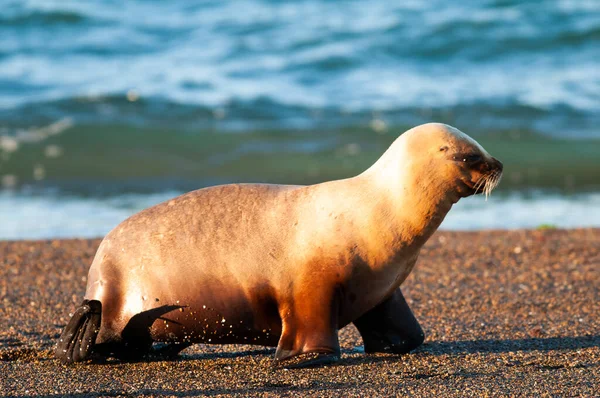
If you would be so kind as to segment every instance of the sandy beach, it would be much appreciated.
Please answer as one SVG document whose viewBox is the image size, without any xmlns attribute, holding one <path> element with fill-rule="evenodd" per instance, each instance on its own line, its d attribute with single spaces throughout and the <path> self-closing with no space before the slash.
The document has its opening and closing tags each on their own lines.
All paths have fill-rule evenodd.
<svg viewBox="0 0 600 398">
<path fill-rule="evenodd" d="M 600 229 L 550 230 L 526 231 L 438 232 L 427 243 L 413 272 L 403 286 L 404 293 L 426 333 L 426 343 L 414 352 L 403 356 L 363 354 L 360 336 L 352 325 L 341 330 L 342 359 L 338 364 L 317 369 L 275 370 L 269 366 L 275 349 L 249 346 L 196 346 L 186 349 L 178 360 L 153 359 L 136 363 L 109 362 L 63 366 L 53 356 L 53 346 L 69 316 L 82 298 L 88 268 L 100 240 L 61 240 L 0 242 L 0 388 L 1 396 L 214 396 L 238 394 L 249 396 L 384 396 L 402 395 L 424 396 L 598 396 L 600 390 Z"/>
</svg>

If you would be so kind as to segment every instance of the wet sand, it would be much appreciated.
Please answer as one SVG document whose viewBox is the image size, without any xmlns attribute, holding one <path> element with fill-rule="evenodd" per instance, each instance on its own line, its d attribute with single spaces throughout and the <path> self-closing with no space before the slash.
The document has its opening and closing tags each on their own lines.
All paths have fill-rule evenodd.
<svg viewBox="0 0 600 398">
<path fill-rule="evenodd" d="M 403 356 L 362 354 L 361 338 L 351 325 L 340 332 L 342 359 L 338 364 L 316 369 L 274 370 L 269 365 L 275 349 L 249 346 L 214 346 L 200 345 L 188 348 L 179 359 L 169 361 L 156 359 L 135 363 L 110 362 L 64 366 L 53 358 L 53 345 L 84 292 L 87 270 L 100 240 L 75 240 L 0 242 L 0 391 L 3 396 L 179 396 L 202 395 L 214 396 L 236 394 L 255 396 L 391 396 L 395 395 L 434 396 L 596 396 L 600 394 L 600 229 L 573 230 L 462 232 L 438 232 L 426 245 L 415 269 L 403 286 L 403 291 L 426 333 L 426 343 L 414 352 Z"/>
</svg>

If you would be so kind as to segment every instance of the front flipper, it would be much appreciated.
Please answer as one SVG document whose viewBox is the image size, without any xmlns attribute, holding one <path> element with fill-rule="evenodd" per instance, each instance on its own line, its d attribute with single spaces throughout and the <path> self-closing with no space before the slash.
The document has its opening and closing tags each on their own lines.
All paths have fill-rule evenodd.
<svg viewBox="0 0 600 398">
<path fill-rule="evenodd" d="M 307 298 L 299 303 L 296 301 L 294 307 L 282 309 L 282 332 L 276 352 L 274 363 L 274 367 L 293 368 L 315 367 L 339 361 L 340 355 L 340 350 L 338 338 L 338 302 L 336 293 L 324 291 L 319 294 L 315 293 L 298 296 Z"/>
<path fill-rule="evenodd" d="M 353 322 L 362 336 L 366 353 L 384 352 L 402 354 L 407 353 L 422 344 L 424 340 L 424 334 L 422 329 L 405 300 L 400 289 L 398 287 L 391 297 L 366 313 Z"/>
</svg>

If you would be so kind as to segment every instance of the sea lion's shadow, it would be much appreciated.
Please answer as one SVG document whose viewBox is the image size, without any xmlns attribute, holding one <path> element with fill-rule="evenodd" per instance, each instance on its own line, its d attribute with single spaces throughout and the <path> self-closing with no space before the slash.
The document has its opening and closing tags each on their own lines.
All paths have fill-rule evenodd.
<svg viewBox="0 0 600 398">
<path fill-rule="evenodd" d="M 226 359 L 231 359 L 247 357 L 252 356 L 265 356 L 271 359 L 275 352 L 275 348 L 265 347 L 260 346 L 254 349 L 250 349 L 238 351 L 218 352 L 204 352 L 184 353 L 177 358 L 180 360 L 203 360 Z"/>
<path fill-rule="evenodd" d="M 96 365 L 110 365 L 116 363 L 144 363 L 153 362 L 176 361 L 216 360 L 217 359 L 233 359 L 254 356 L 264 356 L 271 358 L 275 352 L 275 348 L 265 347 L 260 346 L 255 349 L 251 349 L 235 351 L 201 352 L 194 352 L 190 353 L 185 351 L 177 355 L 165 354 L 159 351 L 155 352 L 151 352 L 139 358 L 125 359 L 122 358 L 118 359 L 111 356 L 108 358 L 101 356 L 93 356 L 91 362 Z M 196 345 L 202 345 L 200 342 Z"/>
<path fill-rule="evenodd" d="M 408 355 L 430 355 L 483 354 L 536 351 L 569 350 L 575 350 L 600 346 L 600 335 L 589 336 L 536 338 L 516 339 L 502 339 L 443 341 L 427 342 Z M 206 352 L 184 352 L 180 355 L 162 354 L 156 350 L 140 358 L 127 360 L 120 359 L 121 362 L 149 362 L 171 360 L 185 361 L 190 360 L 210 360 L 226 358 L 231 359 L 258 355 L 270 357 L 276 352 L 273 347 L 256 346 L 256 348 L 243 348 L 239 351 L 214 351 L 209 347 Z M 167 321 L 163 316 L 172 311 L 184 306 L 164 305 L 138 314 L 132 318 L 124 330 L 124 335 L 128 335 L 133 339 L 149 342 L 151 341 L 149 330 L 154 321 L 161 319 Z M 365 355 L 363 347 L 355 347 L 342 349 L 342 360 L 335 364 L 342 366 L 349 366 L 359 363 L 388 361 L 394 358 L 400 358 L 405 355 L 387 354 Z M 103 363 L 112 362 L 95 357 L 94 363 Z M 357 352 L 363 354 L 357 356 Z"/>
<path fill-rule="evenodd" d="M 594 336 L 560 337 L 493 340 L 469 340 L 445 342 L 428 342 L 409 354 L 397 355 L 393 354 L 373 355 L 364 354 L 360 348 L 342 349 L 343 356 L 341 361 L 335 365 L 350 365 L 356 362 L 378 362 L 395 358 L 400 358 L 405 355 L 433 355 L 474 354 L 478 353 L 483 354 L 538 351 L 575 350 L 596 347 L 600 347 L 600 335 Z M 271 356 L 276 349 L 267 347 L 230 352 L 213 352 L 185 354 L 177 358 L 185 360 L 206 360 L 222 358 L 232 359 L 256 355 Z M 363 353 L 359 357 L 351 354 Z"/>
<path fill-rule="evenodd" d="M 330 366 L 353 366 L 359 364 L 386 362 L 400 360 L 407 355 L 431 355 L 435 356 L 446 355 L 475 354 L 486 354 L 518 352 L 566 350 L 575 350 L 596 347 L 600 347 L 600 335 L 593 336 L 563 337 L 493 340 L 469 340 L 446 342 L 432 342 L 426 343 L 411 353 L 402 355 L 390 354 L 364 354 L 361 347 L 342 349 L 342 360 Z M 142 359 L 131 361 L 118 361 L 122 362 L 147 362 L 170 361 L 188 361 L 226 359 L 234 359 L 255 356 L 257 360 L 261 362 L 274 356 L 275 348 L 258 346 L 255 348 L 243 349 L 239 351 L 197 352 L 188 353 L 184 352 L 180 355 L 175 357 L 164 356 L 157 354 L 152 354 Z M 107 364 L 113 361 L 97 360 L 96 364 Z"/>
<path fill-rule="evenodd" d="M 408 355 L 429 356 L 472 354 L 493 354 L 515 352 L 548 351 L 576 350 L 600 346 L 600 335 L 593 336 L 561 337 L 493 340 L 469 340 L 446 342 L 428 342 L 408 354 L 370 354 L 343 356 L 341 361 L 335 364 L 339 366 L 351 366 L 359 364 L 400 361 Z M 341 351 L 347 354 L 354 354 L 363 352 L 361 347 Z"/>
<path fill-rule="evenodd" d="M 153 342 L 150 330 L 155 321 L 161 321 L 176 324 L 180 323 L 168 317 L 168 313 L 187 307 L 179 305 L 163 305 L 135 314 L 127 323 L 122 332 L 122 339 L 114 342 L 101 343 L 96 345 L 96 351 L 90 359 L 92 363 L 99 365 L 118 363 L 129 363 L 171 361 L 204 360 L 242 357 L 261 354 L 272 355 L 276 351 L 272 348 L 264 347 L 233 352 L 215 351 L 209 348 L 205 352 L 179 353 L 192 345 L 200 345 L 202 344 L 181 343 Z"/>
<path fill-rule="evenodd" d="M 376 363 L 398 359 L 399 360 L 406 355 L 432 355 L 436 356 L 443 355 L 472 354 L 491 354 L 515 352 L 573 350 L 600 347 L 600 335 L 593 336 L 560 337 L 492 340 L 469 340 L 446 342 L 435 341 L 426 343 L 411 353 L 402 355 L 388 354 L 367 355 L 363 353 L 361 347 L 346 349 L 342 349 L 342 360 L 331 366 L 351 366 L 364 363 Z M 251 349 L 243 351 L 229 352 L 199 353 L 189 354 L 178 358 L 188 360 L 207 360 L 221 358 L 227 358 L 232 359 L 256 355 L 271 356 L 274 352 L 274 348 Z M 362 355 L 353 355 L 361 352 Z"/>
<path fill-rule="evenodd" d="M 565 350 L 575 350 L 600 346 L 600 335 L 593 336 L 588 336 L 536 338 L 495 340 L 496 339 L 480 340 L 468 340 L 448 342 L 429 342 L 418 348 L 415 352 L 437 355 L 449 354 L 500 353 L 504 353 L 522 351 L 542 351 Z"/>
</svg>

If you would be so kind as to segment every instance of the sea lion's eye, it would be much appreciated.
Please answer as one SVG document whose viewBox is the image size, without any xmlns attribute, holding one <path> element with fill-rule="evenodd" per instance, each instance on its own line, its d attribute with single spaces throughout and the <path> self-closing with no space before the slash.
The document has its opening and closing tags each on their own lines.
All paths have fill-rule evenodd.
<svg viewBox="0 0 600 398">
<path fill-rule="evenodd" d="M 461 161 L 467 163 L 476 163 L 481 161 L 482 159 L 481 155 L 474 153 L 470 154 L 461 154 L 453 156 L 453 160 L 457 161 Z"/>
<path fill-rule="evenodd" d="M 475 163 L 481 161 L 482 158 L 481 155 L 477 154 L 470 154 L 464 157 L 463 162 Z"/>
</svg>

